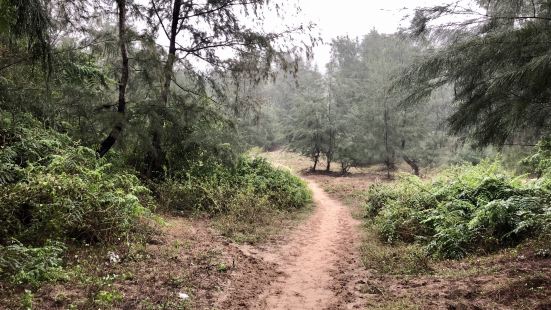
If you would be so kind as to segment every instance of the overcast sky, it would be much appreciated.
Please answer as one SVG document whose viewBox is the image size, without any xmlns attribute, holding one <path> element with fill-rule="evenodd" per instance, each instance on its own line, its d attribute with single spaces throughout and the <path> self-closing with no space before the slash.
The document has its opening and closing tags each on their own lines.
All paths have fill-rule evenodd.
<svg viewBox="0 0 551 310">
<path fill-rule="evenodd" d="M 297 1 L 302 10 L 302 15 L 318 25 L 321 34 L 326 44 L 315 49 L 315 59 L 321 70 L 329 60 L 330 52 L 329 44 L 332 38 L 342 35 L 348 35 L 352 37 L 360 37 L 366 34 L 373 28 L 382 33 L 392 33 L 397 31 L 400 26 L 406 27 L 410 19 L 404 19 L 407 15 L 411 15 L 412 11 L 416 8 L 436 5 L 450 2 L 450 0 L 340 0 L 336 1 L 326 0 L 292 0 Z"/>
</svg>

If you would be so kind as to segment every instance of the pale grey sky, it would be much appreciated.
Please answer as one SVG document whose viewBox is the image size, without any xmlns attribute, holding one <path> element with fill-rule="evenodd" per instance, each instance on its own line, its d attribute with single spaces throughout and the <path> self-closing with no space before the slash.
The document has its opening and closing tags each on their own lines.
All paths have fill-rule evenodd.
<svg viewBox="0 0 551 310">
<path fill-rule="evenodd" d="M 319 26 L 319 30 L 325 44 L 315 49 L 315 60 L 322 70 L 325 64 L 329 61 L 330 53 L 330 48 L 328 45 L 332 38 L 343 35 L 348 35 L 351 37 L 360 37 L 366 34 L 373 28 L 382 33 L 392 33 L 397 31 L 400 26 L 406 27 L 410 19 L 404 19 L 407 15 L 411 15 L 414 9 L 418 7 L 434 6 L 440 4 L 449 3 L 450 0 L 342 0 L 335 1 L 331 0 L 290 0 L 298 3 L 302 10 L 301 15 Z"/>
<path fill-rule="evenodd" d="M 332 39 L 338 36 L 348 35 L 353 38 L 368 34 L 370 30 L 375 29 L 382 33 L 394 33 L 401 27 L 407 27 L 415 9 L 419 7 L 427 7 L 454 2 L 453 0 L 337 0 L 281 0 L 275 1 L 285 6 L 283 16 L 279 16 L 273 11 L 266 11 L 266 22 L 261 26 L 252 21 L 248 27 L 255 27 L 259 26 L 271 31 L 283 31 L 285 27 L 300 24 L 305 24 L 311 21 L 319 27 L 314 31 L 319 34 L 325 43 L 315 47 L 315 62 L 320 70 L 325 71 L 325 66 L 330 58 L 330 44 Z M 162 33 L 158 38 L 159 43 L 166 46 L 168 42 Z M 233 56 L 233 51 L 222 51 L 220 53 L 229 57 Z M 296 14 L 293 8 L 298 6 L 302 9 L 300 13 Z M 461 0 L 462 4 L 472 3 L 472 0 Z M 148 0 L 134 0 L 140 3 L 146 4 Z"/>
</svg>

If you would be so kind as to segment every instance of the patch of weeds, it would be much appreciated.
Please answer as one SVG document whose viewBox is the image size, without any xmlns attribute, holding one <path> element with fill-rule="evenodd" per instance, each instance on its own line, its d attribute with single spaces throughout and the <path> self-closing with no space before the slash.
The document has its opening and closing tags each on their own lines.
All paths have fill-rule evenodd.
<svg viewBox="0 0 551 310">
<path fill-rule="evenodd" d="M 62 255 L 65 250 L 65 246 L 59 242 L 47 242 L 47 245 L 40 247 L 28 247 L 14 240 L 13 244 L 5 246 L 0 246 L 0 276 L 7 278 L 11 283 L 19 285 L 29 284 L 33 286 L 37 286 L 42 282 L 49 282 L 68 279 L 68 275 L 64 270 L 62 266 Z"/>
<path fill-rule="evenodd" d="M 122 293 L 116 290 L 109 290 L 111 291 L 104 290 L 100 290 L 96 295 L 94 299 L 94 303 L 99 306 L 107 307 L 111 307 L 117 303 L 118 303 L 122 302 L 124 297 Z"/>
<path fill-rule="evenodd" d="M 218 272 L 224 272 L 228 271 L 229 267 L 223 262 L 221 262 L 217 264 L 216 268 Z"/>
<path fill-rule="evenodd" d="M 364 283 L 360 286 L 359 291 L 363 294 L 381 295 L 384 293 L 382 289 L 371 283 L 367 282 L 368 283 Z"/>
<path fill-rule="evenodd" d="M 419 310 L 424 309 L 419 305 L 415 304 L 412 300 L 401 298 L 402 299 L 389 300 L 385 300 L 383 303 L 375 305 L 369 307 L 369 309 L 380 310 Z"/>
<path fill-rule="evenodd" d="M 251 197 L 242 202 L 241 204 L 230 212 L 214 219 L 213 226 L 224 236 L 239 244 L 255 244 L 263 242 L 274 236 L 280 234 L 284 228 L 289 226 L 304 219 L 313 209 L 311 205 L 292 212 L 277 210 L 265 201 L 260 201 Z"/>
<path fill-rule="evenodd" d="M 21 297 L 21 301 L 20 301 L 22 309 L 29 310 L 33 309 L 33 303 L 34 295 L 32 292 L 32 291 L 26 289 L 23 293 Z"/>
<path fill-rule="evenodd" d="M 189 276 L 186 274 L 182 274 L 178 275 L 170 275 L 170 276 L 166 283 L 169 286 L 173 288 L 181 288 L 186 286 L 186 284 L 190 282 Z"/>
<path fill-rule="evenodd" d="M 398 244 L 390 245 L 384 244 L 375 237 L 373 232 L 368 233 L 361 248 L 362 257 L 362 261 L 365 267 L 369 269 L 373 269 L 383 274 L 390 274 L 411 275 L 426 274 L 432 272 L 431 263 L 431 259 L 423 248 L 417 245 Z"/>
<path fill-rule="evenodd" d="M 148 299 L 140 301 L 140 309 L 151 310 L 185 310 L 192 309 L 191 301 L 187 300 L 171 300 L 165 301 L 161 303 L 153 302 Z"/>
<path fill-rule="evenodd" d="M 55 304 L 59 306 L 63 305 L 69 301 L 69 298 L 65 292 L 61 292 L 54 296 L 54 298 Z"/>
<path fill-rule="evenodd" d="M 128 249 L 128 253 L 126 255 L 125 259 L 136 262 L 145 260 L 146 259 L 150 257 L 150 255 L 147 250 L 147 243 L 143 243 L 139 242 L 141 243 L 131 243 Z"/>
</svg>

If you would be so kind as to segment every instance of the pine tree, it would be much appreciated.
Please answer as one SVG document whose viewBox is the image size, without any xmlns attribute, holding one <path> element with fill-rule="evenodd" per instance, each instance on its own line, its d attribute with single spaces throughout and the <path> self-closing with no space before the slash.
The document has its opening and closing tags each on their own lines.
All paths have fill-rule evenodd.
<svg viewBox="0 0 551 310">
<path fill-rule="evenodd" d="M 407 105 L 421 102 L 437 89 L 450 84 L 454 91 L 454 108 L 449 119 L 449 125 L 452 133 L 471 136 L 481 145 L 495 144 L 499 145 L 528 142 L 532 139 L 549 134 L 551 109 L 548 103 L 551 99 L 550 84 L 551 56 L 549 58 L 551 34 L 551 2 L 542 0 L 528 1 L 513 1 L 478 1 L 479 7 L 483 13 L 474 10 L 460 9 L 456 6 L 450 5 L 427 8 L 418 11 L 410 29 L 412 34 L 425 39 L 438 40 L 439 44 L 432 48 L 426 58 L 409 68 L 399 83 L 411 91 L 404 101 Z M 451 24 L 442 23 L 442 17 L 450 15 L 470 16 L 464 22 Z"/>
</svg>

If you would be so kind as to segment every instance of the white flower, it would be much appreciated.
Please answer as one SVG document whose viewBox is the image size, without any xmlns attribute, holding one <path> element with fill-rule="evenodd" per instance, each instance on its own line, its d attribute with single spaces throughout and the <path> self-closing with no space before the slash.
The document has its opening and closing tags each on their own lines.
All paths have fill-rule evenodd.
<svg viewBox="0 0 551 310">
<path fill-rule="evenodd" d="M 187 294 L 182 292 L 181 291 L 178 295 L 179 298 L 183 300 L 186 300 L 190 298 L 191 297 Z"/>
<path fill-rule="evenodd" d="M 115 253 L 111 251 L 109 252 L 108 253 L 108 258 L 110 262 L 110 263 L 115 264 L 119 263 L 121 260 L 119 256 Z"/>
</svg>

